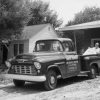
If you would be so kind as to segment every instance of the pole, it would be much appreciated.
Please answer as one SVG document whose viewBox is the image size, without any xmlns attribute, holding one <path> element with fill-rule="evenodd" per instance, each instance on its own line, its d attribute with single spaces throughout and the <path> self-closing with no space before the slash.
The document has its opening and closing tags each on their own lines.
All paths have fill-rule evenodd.
<svg viewBox="0 0 100 100">
<path fill-rule="evenodd" d="M 75 48 L 75 49 L 77 53 L 77 48 L 76 37 L 75 31 L 72 32 L 74 32 L 74 36 Z"/>
</svg>

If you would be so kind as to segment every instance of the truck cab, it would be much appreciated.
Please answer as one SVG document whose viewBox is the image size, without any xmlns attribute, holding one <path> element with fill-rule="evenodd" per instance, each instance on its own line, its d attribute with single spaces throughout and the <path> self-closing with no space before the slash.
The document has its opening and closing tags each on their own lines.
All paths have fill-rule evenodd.
<svg viewBox="0 0 100 100">
<path fill-rule="evenodd" d="M 75 50 L 72 40 L 68 38 L 57 38 L 55 39 L 50 39 L 40 40 L 36 41 L 35 48 L 33 52 L 33 53 L 22 54 L 18 55 L 14 58 L 7 61 L 6 60 L 6 65 L 8 68 L 8 73 L 3 75 L 6 79 L 7 78 L 13 79 L 13 84 L 14 82 L 15 86 L 22 86 L 24 85 L 26 81 L 33 82 L 43 82 L 46 89 L 48 90 L 52 90 L 56 88 L 57 84 L 57 80 L 60 78 L 64 79 L 67 78 L 79 75 L 81 71 L 87 72 L 88 74 L 91 78 L 95 78 L 96 76 L 96 72 L 98 71 L 99 74 L 99 58 L 98 57 L 94 60 L 91 58 L 95 56 L 86 56 L 78 55 Z M 92 68 L 91 70 L 91 65 L 94 65 Z M 97 64 L 95 69 L 95 65 L 94 64 Z M 97 71 L 96 68 L 97 68 L 98 68 Z M 93 60 L 90 60 L 91 59 Z"/>
</svg>

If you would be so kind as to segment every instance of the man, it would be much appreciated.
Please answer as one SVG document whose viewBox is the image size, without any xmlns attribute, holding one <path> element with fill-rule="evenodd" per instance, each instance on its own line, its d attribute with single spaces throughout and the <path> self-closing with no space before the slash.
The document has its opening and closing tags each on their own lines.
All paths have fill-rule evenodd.
<svg viewBox="0 0 100 100">
<path fill-rule="evenodd" d="M 92 48 L 88 48 L 83 54 L 84 55 L 89 55 L 96 54 L 100 54 L 100 52 L 99 43 L 95 43 L 95 47 Z"/>
<path fill-rule="evenodd" d="M 93 50 L 97 53 L 95 54 L 100 54 L 100 52 L 99 43 L 95 43 L 95 47 L 93 47 Z"/>
</svg>

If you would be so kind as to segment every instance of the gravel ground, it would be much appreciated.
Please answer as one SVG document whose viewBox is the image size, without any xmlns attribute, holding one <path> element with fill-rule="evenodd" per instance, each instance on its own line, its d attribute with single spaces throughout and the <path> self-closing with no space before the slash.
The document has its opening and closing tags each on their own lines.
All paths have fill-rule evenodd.
<svg viewBox="0 0 100 100">
<path fill-rule="evenodd" d="M 100 100 L 100 77 L 99 77 L 95 79 L 91 79 L 91 80 L 84 76 L 85 77 L 76 77 L 63 80 L 59 80 L 58 83 L 57 88 L 55 90 L 49 91 L 45 91 L 44 86 L 43 88 L 43 84 L 25 83 L 27 84 L 23 87 L 19 88 L 15 87 L 12 83 L 9 83 L 6 79 L 5 81 L 5 84 L 3 83 L 0 84 L 0 100 Z M 11 79 L 10 81 L 11 82 Z"/>
</svg>

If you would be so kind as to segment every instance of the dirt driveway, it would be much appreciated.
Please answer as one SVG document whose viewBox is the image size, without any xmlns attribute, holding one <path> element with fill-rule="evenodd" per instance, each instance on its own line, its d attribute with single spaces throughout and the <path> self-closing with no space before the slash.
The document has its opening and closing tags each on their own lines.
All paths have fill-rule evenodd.
<svg viewBox="0 0 100 100">
<path fill-rule="evenodd" d="M 5 85 L 1 84 L 0 87 L 0 100 L 100 100 L 100 77 L 99 77 L 95 79 L 90 80 L 86 77 L 76 77 L 72 78 L 64 80 L 59 80 L 58 83 L 57 89 L 50 91 L 45 91 L 44 87 L 43 89 L 43 84 L 36 84 L 28 83 L 23 87 L 19 88 L 15 87 L 12 83 L 10 84 Z"/>
</svg>

